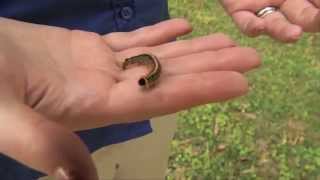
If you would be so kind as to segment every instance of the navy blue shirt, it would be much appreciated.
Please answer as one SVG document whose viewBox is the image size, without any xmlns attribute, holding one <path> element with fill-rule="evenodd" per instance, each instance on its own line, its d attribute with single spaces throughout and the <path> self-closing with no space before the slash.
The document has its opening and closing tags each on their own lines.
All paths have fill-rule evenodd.
<svg viewBox="0 0 320 180">
<path fill-rule="evenodd" d="M 95 32 L 100 34 L 104 34 L 117 31 L 130 31 L 148 25 L 154 24 L 168 18 L 168 9 L 166 0 L 0 0 L 0 16 L 27 22 L 56 26 Z M 96 150 L 104 146 L 125 141 L 134 138 L 142 136 L 152 131 L 149 120 L 140 122 L 127 124 L 115 125 L 102 128 L 79 132 L 79 135 L 87 145 L 91 152 Z M 41 174 L 28 168 L 9 158 L 0 154 L 0 180 L 32 180 L 42 176 Z"/>
</svg>

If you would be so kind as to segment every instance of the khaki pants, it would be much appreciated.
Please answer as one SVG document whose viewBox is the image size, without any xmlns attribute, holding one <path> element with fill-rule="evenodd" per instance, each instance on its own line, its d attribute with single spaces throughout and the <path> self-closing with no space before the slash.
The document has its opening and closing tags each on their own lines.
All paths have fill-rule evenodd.
<svg viewBox="0 0 320 180">
<path fill-rule="evenodd" d="M 168 159 L 170 152 L 170 143 L 176 129 L 176 114 L 164 116 L 152 119 L 151 122 L 153 130 L 153 133 L 136 139 L 102 148 L 92 154 L 94 160 L 98 171 L 100 180 L 164 180 L 167 167 Z M 41 180 L 47 180 L 51 178 L 41 178 Z"/>
</svg>

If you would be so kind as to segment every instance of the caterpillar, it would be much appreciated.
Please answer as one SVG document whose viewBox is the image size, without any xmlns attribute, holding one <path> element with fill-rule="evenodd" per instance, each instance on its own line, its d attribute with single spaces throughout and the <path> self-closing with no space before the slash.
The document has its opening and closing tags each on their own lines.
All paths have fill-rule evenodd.
<svg viewBox="0 0 320 180">
<path fill-rule="evenodd" d="M 125 60 L 122 66 L 122 69 L 125 70 L 127 69 L 129 65 L 136 64 L 141 65 L 145 65 L 150 67 L 150 69 L 149 73 L 144 76 L 141 77 L 138 81 L 139 86 L 149 88 L 153 87 L 156 83 L 160 76 L 162 67 L 157 57 L 151 54 L 142 54 L 136 56 L 125 59 Z"/>
</svg>

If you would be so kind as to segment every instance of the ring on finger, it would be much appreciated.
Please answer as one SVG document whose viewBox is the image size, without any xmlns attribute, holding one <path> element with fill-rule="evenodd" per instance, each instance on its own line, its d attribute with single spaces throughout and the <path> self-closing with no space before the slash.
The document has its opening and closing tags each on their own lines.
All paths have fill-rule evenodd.
<svg viewBox="0 0 320 180">
<path fill-rule="evenodd" d="M 273 6 L 269 6 L 267 7 L 266 7 L 256 12 L 256 16 L 260 18 L 264 18 L 269 15 L 277 11 L 278 9 L 278 8 Z"/>
<path fill-rule="evenodd" d="M 140 78 L 138 82 L 139 85 L 143 87 L 150 88 L 154 86 L 160 77 L 161 73 L 161 66 L 160 62 L 156 56 L 151 54 L 141 54 L 136 56 L 125 59 L 125 60 L 122 66 L 122 69 L 125 70 L 127 69 L 129 65 L 134 64 L 142 65 L 146 65 L 151 67 L 150 72 L 146 75 Z"/>
</svg>

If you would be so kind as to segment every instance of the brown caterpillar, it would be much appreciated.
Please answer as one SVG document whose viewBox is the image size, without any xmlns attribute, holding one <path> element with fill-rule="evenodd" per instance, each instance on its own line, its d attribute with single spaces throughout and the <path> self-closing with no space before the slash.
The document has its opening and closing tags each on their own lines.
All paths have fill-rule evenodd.
<svg viewBox="0 0 320 180">
<path fill-rule="evenodd" d="M 139 86 L 150 88 L 156 83 L 160 76 L 161 72 L 161 65 L 159 61 L 156 56 L 149 54 L 143 54 L 139 55 L 125 59 L 125 60 L 122 66 L 122 69 L 125 70 L 129 67 L 128 66 L 132 64 L 145 65 L 149 66 L 151 70 L 150 70 L 148 74 L 140 78 L 138 81 Z"/>
</svg>

